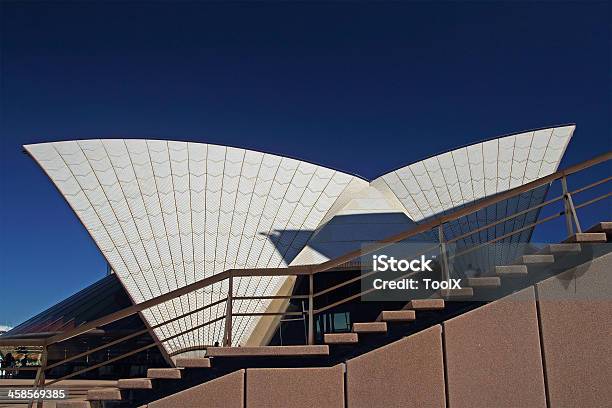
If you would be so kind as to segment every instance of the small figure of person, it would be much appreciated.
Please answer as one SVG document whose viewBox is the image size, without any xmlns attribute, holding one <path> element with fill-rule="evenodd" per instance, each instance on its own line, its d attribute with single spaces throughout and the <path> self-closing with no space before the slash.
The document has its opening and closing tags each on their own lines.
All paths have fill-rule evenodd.
<svg viewBox="0 0 612 408">
<path fill-rule="evenodd" d="M 27 356 L 25 353 L 23 357 L 20 361 L 21 365 L 21 367 L 26 367 L 27 365 Z"/>
<path fill-rule="evenodd" d="M 13 370 L 12 370 L 15 366 L 15 360 L 11 353 L 10 352 L 5 355 L 4 362 L 4 366 L 7 368 L 6 373 L 6 378 L 12 378 L 13 376 Z"/>
</svg>

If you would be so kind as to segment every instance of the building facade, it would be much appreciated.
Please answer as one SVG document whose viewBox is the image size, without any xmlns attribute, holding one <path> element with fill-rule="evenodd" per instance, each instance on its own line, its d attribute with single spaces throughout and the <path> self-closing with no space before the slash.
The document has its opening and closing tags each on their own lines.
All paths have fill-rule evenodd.
<svg viewBox="0 0 612 408">
<path fill-rule="evenodd" d="M 65 141 L 23 146 L 51 179 L 94 240 L 133 302 L 139 303 L 229 269 L 277 268 L 292 265 L 317 264 L 476 201 L 527 183 L 556 171 L 576 127 L 571 125 L 520 133 L 486 141 L 453 150 L 413 163 L 369 181 L 353 175 L 295 159 L 238 148 L 192 142 L 117 139 Z M 227 283 L 223 282 L 142 311 L 142 318 L 150 327 L 227 297 Z M 235 345 L 261 345 L 270 340 L 278 320 L 259 316 L 235 316 L 232 335 Z M 223 341 L 224 323 L 220 320 L 162 343 L 167 354 L 177 354 L 184 350 L 204 347 Z M 240 277 L 233 283 L 236 296 L 267 296 L 292 293 L 295 281 L 292 277 Z M 223 316 L 225 307 L 222 303 L 155 329 L 155 335 L 162 340 Z M 461 222 L 485 224 L 543 201 L 546 193 L 545 189 L 509 201 Z M 238 300 L 234 307 L 234 313 L 260 313 L 283 307 L 269 300 Z M 502 223 L 486 234 L 501 234 L 527 226 L 538 214 L 530 212 L 512 223 Z M 458 222 L 446 226 L 446 236 L 460 236 L 464 226 Z M 518 244 L 529 240 L 531 228 L 511 238 Z"/>
</svg>

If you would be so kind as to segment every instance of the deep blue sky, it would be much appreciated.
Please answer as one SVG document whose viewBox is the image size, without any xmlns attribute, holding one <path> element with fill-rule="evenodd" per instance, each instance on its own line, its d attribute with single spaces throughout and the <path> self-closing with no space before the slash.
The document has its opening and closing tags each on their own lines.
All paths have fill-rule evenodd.
<svg viewBox="0 0 612 408">
<path fill-rule="evenodd" d="M 0 301 L 0 324 L 22 321 L 102 277 L 106 263 L 70 209 L 32 160 L 21 152 L 21 144 L 64 139 L 111 137 L 165 138 L 236 145 L 296 157 L 371 178 L 428 155 L 482 139 L 528 129 L 573 122 L 578 127 L 562 166 L 575 163 L 611 148 L 611 8 L 609 2 L 421 3 L 253 3 L 243 4 L 156 2 L 55 4 L 51 2 L 1 2 L 1 109 L 0 272 L 2 279 Z"/>
</svg>

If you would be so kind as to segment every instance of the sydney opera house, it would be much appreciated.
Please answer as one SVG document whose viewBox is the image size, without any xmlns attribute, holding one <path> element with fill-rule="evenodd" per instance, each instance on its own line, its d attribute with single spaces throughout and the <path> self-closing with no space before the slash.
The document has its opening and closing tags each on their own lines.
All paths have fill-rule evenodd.
<svg viewBox="0 0 612 408">
<path fill-rule="evenodd" d="M 411 164 L 369 181 L 350 174 L 290 158 L 237 148 L 197 143 L 156 140 L 85 140 L 26 145 L 25 149 L 50 177 L 95 241 L 133 301 L 138 303 L 231 268 L 264 268 L 319 263 L 360 247 L 364 242 L 382 239 L 430 217 L 484 197 L 501 192 L 555 172 L 573 133 L 574 125 L 513 135 L 464 147 Z M 186 312 L 225 297 L 228 288 L 220 284 L 177 300 L 145 311 L 144 318 L 152 326 Z M 239 296 L 274 295 L 288 286 L 287 277 L 238 278 L 235 287 Z M 224 326 L 220 323 L 164 344 L 169 353 L 222 341 Z M 254 317 L 236 317 L 233 337 L 236 344 L 249 345 L 262 340 L 255 336 L 261 319 Z M 159 328 L 157 335 L 166 337 L 225 313 L 221 305 L 203 314 Z M 246 300 L 235 306 L 238 312 L 264 312 L 271 302 Z M 362 223 L 370 218 L 374 220 L 364 227 Z"/>
<path fill-rule="evenodd" d="M 521 245 L 529 242 L 553 179 L 572 137 L 576 126 L 570 125 L 519 133 L 472 144 L 405 165 L 372 180 L 296 159 L 241 148 L 185 141 L 114 139 L 64 141 L 25 145 L 24 149 L 42 169 L 70 206 L 107 261 L 110 273 L 97 283 L 8 332 L 2 339 L 53 336 L 120 309 L 140 304 L 230 270 L 273 271 L 321 265 L 376 242 L 418 228 L 433 242 L 439 242 L 440 234 L 460 248 L 493 241 L 507 244 L 492 255 L 479 252 L 483 272 L 524 254 Z M 278 338 L 284 312 L 297 309 L 290 296 L 300 296 L 308 284 L 300 274 L 283 276 L 277 272 L 217 281 L 138 311 L 133 325 L 112 321 L 123 332 L 134 327 L 146 329 L 157 346 L 148 350 L 159 354 L 155 364 L 175 365 L 176 358 L 191 352 L 227 348 L 248 350 L 284 342 Z M 346 337 L 360 320 L 358 309 L 343 309 L 344 321 L 334 314 L 327 320 L 315 318 L 315 343 L 333 343 L 333 328 Z M 297 325 L 302 344 L 310 344 L 305 326 L 314 324 L 306 319 Z M 230 311 L 233 316 L 228 335 L 226 321 L 228 295 L 235 297 Z M 502 195 L 540 180 L 546 181 L 515 195 Z M 424 227 L 443 218 L 440 230 Z M 348 381 L 349 400 L 357 401 Z M 351 343 L 353 338 L 341 337 L 339 343 Z M 464 210 L 466 214 L 452 218 L 452 214 Z M 482 208 L 466 211 L 482 202 Z M 79 350 L 75 339 L 67 339 Z"/>
</svg>

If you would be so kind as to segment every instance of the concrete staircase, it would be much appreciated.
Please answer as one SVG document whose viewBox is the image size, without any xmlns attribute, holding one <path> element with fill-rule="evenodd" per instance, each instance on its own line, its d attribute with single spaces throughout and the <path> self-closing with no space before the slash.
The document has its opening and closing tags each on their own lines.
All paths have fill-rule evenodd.
<svg viewBox="0 0 612 408">
<path fill-rule="evenodd" d="M 401 310 L 382 310 L 375 322 L 353 323 L 352 332 L 344 333 L 324 333 L 324 343 L 330 345 L 340 345 L 355 344 L 359 342 L 359 334 L 370 333 L 387 333 L 387 324 L 415 322 L 416 318 L 416 311 L 423 310 L 443 311 L 445 307 L 445 300 L 470 300 L 474 295 L 476 290 L 501 288 L 505 279 L 514 279 L 528 276 L 531 268 L 541 268 L 555 264 L 555 254 L 579 253 L 582 249 L 581 244 L 596 244 L 608 242 L 612 229 L 612 222 L 601 222 L 590 228 L 587 232 L 574 234 L 560 244 L 551 244 L 535 254 L 522 255 L 511 264 L 496 266 L 494 271 L 497 276 L 470 277 L 467 280 L 468 285 L 458 289 L 439 290 L 436 295 L 440 298 L 410 300 Z M 376 324 L 386 324 L 383 326 L 370 326 Z"/>
<path fill-rule="evenodd" d="M 365 337 L 376 335 L 386 335 L 392 326 L 416 322 L 417 312 L 444 313 L 447 307 L 446 300 L 458 300 L 465 301 L 471 299 L 476 291 L 502 288 L 507 282 L 524 279 L 544 268 L 555 264 L 559 258 L 579 255 L 583 249 L 583 244 L 603 243 L 612 241 L 612 222 L 600 222 L 585 232 L 575 234 L 558 244 L 551 244 L 534 254 L 523 255 L 510 265 L 495 266 L 495 276 L 467 277 L 468 286 L 461 289 L 439 290 L 434 298 L 411 300 L 398 310 L 381 310 L 375 321 L 353 323 L 351 332 L 339 333 L 324 333 L 323 338 L 324 344 L 297 346 L 227 347 L 209 347 L 203 355 L 173 357 L 175 368 L 152 368 L 148 369 L 146 378 L 119 379 L 116 387 L 104 387 L 89 389 L 86 400 L 80 401 L 70 400 L 57 402 L 56 408 L 86 408 L 106 402 L 115 403 L 128 402 L 127 393 L 136 390 L 151 390 L 167 381 L 178 382 L 182 380 L 184 370 L 205 370 L 213 368 L 213 363 L 218 359 L 238 361 L 263 357 L 276 359 L 291 358 L 317 358 L 330 356 L 330 347 L 358 345 Z"/>
</svg>

